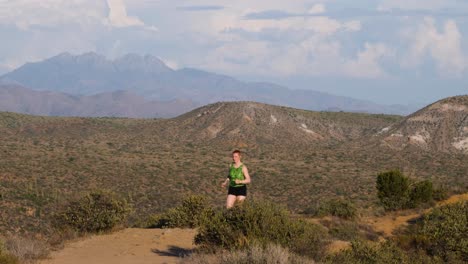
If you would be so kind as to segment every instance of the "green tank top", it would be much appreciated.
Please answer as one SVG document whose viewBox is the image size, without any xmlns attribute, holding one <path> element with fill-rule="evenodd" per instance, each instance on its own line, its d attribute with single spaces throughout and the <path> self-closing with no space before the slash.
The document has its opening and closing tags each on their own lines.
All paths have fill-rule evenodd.
<svg viewBox="0 0 468 264">
<path fill-rule="evenodd" d="M 242 173 L 243 164 L 242 164 L 237 168 L 234 167 L 234 164 L 232 164 L 231 163 L 229 172 L 230 186 L 233 187 L 241 187 L 245 185 L 246 184 L 237 184 L 236 185 L 235 180 L 244 180 L 245 178 L 243 172 Z"/>
</svg>

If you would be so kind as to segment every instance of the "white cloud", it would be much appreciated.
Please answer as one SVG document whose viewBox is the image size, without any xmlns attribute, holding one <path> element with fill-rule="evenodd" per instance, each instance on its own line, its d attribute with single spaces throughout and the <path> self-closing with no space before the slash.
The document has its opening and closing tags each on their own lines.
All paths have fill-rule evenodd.
<svg viewBox="0 0 468 264">
<path fill-rule="evenodd" d="M 107 0 L 107 2 L 109 9 L 109 16 L 108 16 L 110 24 L 117 27 L 138 26 L 143 26 L 144 24 L 141 20 L 135 17 L 131 17 L 127 15 L 126 8 L 124 3 L 123 0 Z"/>
<path fill-rule="evenodd" d="M 402 66 L 410 68 L 419 66 L 423 63 L 426 56 L 430 56 L 435 62 L 440 73 L 444 75 L 453 76 L 460 76 L 467 67 L 467 59 L 464 54 L 461 46 L 462 36 L 459 31 L 456 22 L 452 20 L 447 20 L 444 24 L 443 28 L 440 33 L 437 29 L 434 19 L 427 17 L 416 29 L 406 32 L 406 37 L 410 40 L 409 54 L 402 62 Z"/>
<path fill-rule="evenodd" d="M 61 27 L 68 24 L 75 24 L 85 26 L 103 22 L 107 8 L 104 3 L 100 1 L 82 0 L 69 1 L 49 0 L 34 1 L 32 0 L 20 0 L 16 1 L 0 1 L 0 25 L 12 25 L 22 30 L 27 30 L 34 26 L 45 27 Z"/>
<path fill-rule="evenodd" d="M 312 14 L 320 14 L 325 12 L 326 10 L 325 6 L 322 4 L 316 4 L 309 9 L 307 13 Z"/>
<path fill-rule="evenodd" d="M 245 39 L 233 42 L 229 42 L 218 48 L 210 55 L 206 57 L 204 67 L 211 70 L 220 71 L 243 75 L 248 74 L 256 74 L 266 76 L 295 76 L 299 75 L 306 76 L 344 76 L 358 78 L 384 78 L 389 76 L 380 64 L 382 58 L 393 56 L 393 51 L 382 43 L 365 43 L 364 49 L 356 54 L 356 57 L 345 57 L 342 53 L 342 44 L 337 40 L 333 40 L 322 34 L 315 34 L 300 42 L 296 43 L 289 43 L 285 45 L 275 45 L 267 41 L 251 40 Z"/>
<path fill-rule="evenodd" d="M 147 25 L 138 18 L 128 15 L 123 0 L 109 0 L 105 1 L 85 0 L 76 0 L 72 1 L 64 0 L 43 0 L 39 1 L 31 0 L 6 1 L 4 0 L 0 2 L 0 25 L 13 25 L 22 30 L 28 30 L 32 27 L 39 27 L 62 28 L 68 25 L 73 24 L 88 27 L 94 27 L 102 25 L 109 25 L 115 27 L 121 27 L 136 26 L 155 31 L 156 27 Z"/>
<path fill-rule="evenodd" d="M 369 43 L 365 43 L 365 49 L 357 54 L 356 60 L 351 60 L 347 62 L 344 66 L 344 70 L 348 76 L 352 77 L 363 78 L 375 78 L 386 77 L 387 73 L 383 70 L 379 64 L 379 60 L 385 57 L 393 56 L 394 52 L 382 43 L 373 44 Z"/>
<path fill-rule="evenodd" d="M 204 59 L 203 67 L 212 70 L 238 74 L 258 74 L 267 76 L 322 75 L 338 76 L 342 75 L 360 78 L 375 78 L 388 76 L 379 64 L 381 58 L 390 54 L 390 50 L 384 44 L 365 44 L 364 50 L 352 57 L 345 57 L 342 53 L 342 43 L 335 39 L 335 35 L 341 32 L 353 32 L 361 30 L 361 24 L 359 20 L 342 21 L 324 16 L 300 17 L 291 17 L 280 19 L 243 19 L 247 13 L 258 12 L 258 10 L 247 9 L 240 13 L 236 13 L 236 10 L 228 9 L 211 15 L 211 27 L 203 27 L 207 34 L 211 34 L 213 38 L 217 38 L 222 44 Z M 248 36 L 257 36 L 271 33 L 280 36 L 284 34 L 285 38 L 277 37 L 272 40 Z M 325 11 L 325 5 L 317 4 L 312 7 L 312 12 L 318 13 Z M 298 38 L 287 38 L 295 34 Z M 231 30 L 236 29 L 241 31 Z"/>
<path fill-rule="evenodd" d="M 356 20 L 355 21 L 343 22 L 325 16 L 303 17 L 291 17 L 279 20 L 267 19 L 242 19 L 243 15 L 219 13 L 212 16 L 212 27 L 216 33 L 222 32 L 228 29 L 240 29 L 251 32 L 259 32 L 263 30 L 270 29 L 285 31 L 297 30 L 298 31 L 312 31 L 325 34 L 332 34 L 342 29 L 354 31 L 360 30 L 360 22 Z M 250 10 L 246 12 L 250 14 Z"/>
</svg>

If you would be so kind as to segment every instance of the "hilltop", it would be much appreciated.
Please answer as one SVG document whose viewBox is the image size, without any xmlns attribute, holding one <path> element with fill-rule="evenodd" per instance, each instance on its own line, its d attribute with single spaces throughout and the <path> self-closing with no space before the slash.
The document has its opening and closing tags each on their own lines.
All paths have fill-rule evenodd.
<svg viewBox="0 0 468 264">
<path fill-rule="evenodd" d="M 373 135 L 384 127 L 402 118 L 399 116 L 379 115 L 339 112 L 317 112 L 253 102 L 220 102 L 199 108 L 171 120 L 166 126 L 174 129 L 172 133 L 185 140 L 222 144 L 227 142 L 236 143 L 241 146 L 265 146 L 276 145 L 280 147 L 286 143 L 290 146 L 295 145 L 307 146 L 316 143 L 323 143 L 330 144 L 349 141 Z"/>
<path fill-rule="evenodd" d="M 383 142 L 394 148 L 401 149 L 409 147 L 416 147 L 425 150 L 452 152 L 461 152 L 468 153 L 468 95 L 463 96 L 451 97 L 436 102 L 412 114 L 396 124 L 384 129 L 384 137 Z"/>
</svg>

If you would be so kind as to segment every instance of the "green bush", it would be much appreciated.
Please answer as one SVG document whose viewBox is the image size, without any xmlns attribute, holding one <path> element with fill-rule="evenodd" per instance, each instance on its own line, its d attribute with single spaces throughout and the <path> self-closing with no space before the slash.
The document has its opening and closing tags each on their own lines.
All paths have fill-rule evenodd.
<svg viewBox="0 0 468 264">
<path fill-rule="evenodd" d="M 330 263 L 365 264 L 393 264 L 397 263 L 408 264 L 419 263 L 423 264 L 436 263 L 440 262 L 435 259 L 431 258 L 421 252 L 409 254 L 397 246 L 394 242 L 388 241 L 381 243 L 373 243 L 357 241 L 353 241 L 350 248 L 342 251 L 337 254 L 327 257 L 325 262 Z"/>
<path fill-rule="evenodd" d="M 412 241 L 416 247 L 425 249 L 431 255 L 440 257 L 447 261 L 454 261 L 468 260 L 468 201 L 463 201 L 457 203 L 436 208 L 429 213 L 418 223 L 409 230 L 409 234 Z"/>
<path fill-rule="evenodd" d="M 426 203 L 432 201 L 433 197 L 433 186 L 431 181 L 425 180 L 426 181 L 421 181 L 416 183 L 413 185 L 409 195 L 410 196 L 409 207 L 413 208 L 423 203 Z"/>
<path fill-rule="evenodd" d="M 184 200 L 180 206 L 170 209 L 165 213 L 160 215 L 154 216 L 152 222 L 149 226 L 151 228 L 173 228 L 177 227 L 182 228 L 191 228 L 198 227 L 204 219 L 211 217 L 213 214 L 213 210 L 210 206 L 208 202 L 206 197 L 202 196 L 193 195 L 188 197 Z"/>
<path fill-rule="evenodd" d="M 370 263 L 409 263 L 409 261 L 402 250 L 397 247 L 393 244 L 388 242 L 381 244 L 372 244 L 364 242 L 356 241 L 351 242 L 351 248 L 342 251 L 329 259 L 333 263 L 361 263 L 365 264 Z"/>
<path fill-rule="evenodd" d="M 396 170 L 395 171 L 391 171 L 380 173 L 377 177 L 376 185 L 378 193 L 378 197 L 381 203 L 386 210 L 395 210 L 405 208 L 408 203 L 409 187 L 409 179 L 403 175 L 400 171 Z"/>
<path fill-rule="evenodd" d="M 115 194 L 105 191 L 94 191 L 76 200 L 70 201 L 65 208 L 54 215 L 54 225 L 60 229 L 69 228 L 78 232 L 99 232 L 111 230 L 118 225 L 124 222 L 131 210 L 130 206 L 125 199 L 118 199 Z"/>
<path fill-rule="evenodd" d="M 215 212 L 212 217 L 203 221 L 195 238 L 195 243 L 201 246 L 202 249 L 206 249 L 213 250 L 219 247 L 231 250 L 234 249 L 243 249 L 256 244 L 264 246 L 270 243 L 278 244 L 284 247 L 290 248 L 294 252 L 317 259 L 323 256 L 324 247 L 328 242 L 326 232 L 317 225 L 300 220 L 291 218 L 288 211 L 274 204 L 267 202 L 262 202 L 248 201 L 241 205 L 228 210 L 220 210 Z"/>
</svg>

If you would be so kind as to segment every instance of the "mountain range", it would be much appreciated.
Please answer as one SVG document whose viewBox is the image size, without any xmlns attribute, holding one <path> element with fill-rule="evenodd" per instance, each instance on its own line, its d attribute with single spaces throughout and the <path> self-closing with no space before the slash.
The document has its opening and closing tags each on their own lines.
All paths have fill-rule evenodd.
<svg viewBox="0 0 468 264">
<path fill-rule="evenodd" d="M 81 95 L 71 95 L 59 92 L 49 91 L 37 91 L 18 85 L 10 85 L 5 84 L 0 86 L 0 105 L 2 111 L 6 111 L 29 114 L 51 116 L 77 116 L 100 117 L 105 116 L 139 118 L 166 117 L 172 117 L 193 109 L 195 106 L 191 100 L 176 99 L 168 101 L 161 101 L 147 100 L 143 97 L 127 91 L 117 91 L 105 92 L 87 96 Z"/>
<path fill-rule="evenodd" d="M 63 53 L 42 61 L 26 64 L 0 77 L 0 85 L 10 97 L 18 98 L 15 105 L 0 104 L 0 110 L 17 109 L 31 109 L 21 113 L 72 116 L 88 116 L 107 115 L 125 117 L 167 117 L 176 116 L 200 106 L 220 101 L 252 101 L 318 111 L 337 111 L 379 113 L 407 115 L 417 109 L 413 107 L 400 105 L 381 105 L 371 102 L 309 90 L 292 90 L 276 84 L 261 82 L 243 82 L 231 77 L 190 68 L 172 69 L 159 59 L 151 55 L 141 56 L 134 54 L 128 54 L 112 61 L 96 53 L 87 53 L 75 56 L 68 53 Z M 37 91 L 46 91 L 55 93 L 43 93 L 33 101 L 23 101 L 13 88 L 18 86 L 19 92 L 26 97 L 26 88 Z M 33 111 L 31 105 L 61 104 L 60 111 Z M 122 91 L 134 100 L 115 102 L 111 94 Z M 185 102 L 182 104 L 172 103 L 170 110 L 163 110 L 164 106 L 151 111 L 151 105 L 164 105 L 168 102 Z M 59 103 L 54 103 L 57 97 L 53 98 L 58 92 L 61 97 L 81 98 L 71 103 L 69 99 Z M 91 98 L 83 96 L 94 96 L 100 94 L 99 98 L 93 97 L 96 106 L 93 108 L 88 102 Z M 133 109 L 131 111 L 116 111 L 115 108 Z M 39 94 L 31 92 L 28 98 L 34 98 Z M 149 107 L 134 107 L 136 101 L 142 101 L 136 105 L 144 105 Z"/>
</svg>

